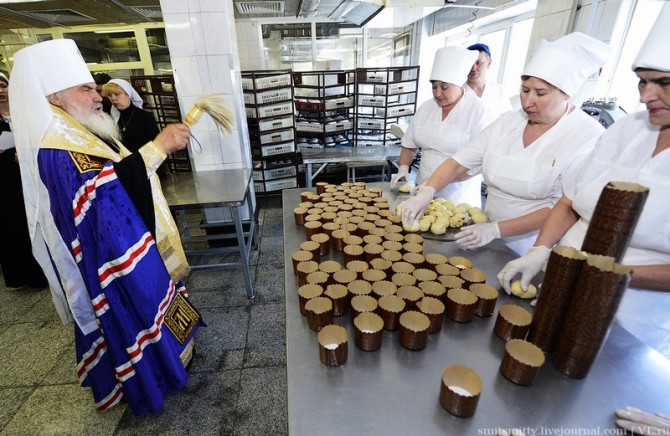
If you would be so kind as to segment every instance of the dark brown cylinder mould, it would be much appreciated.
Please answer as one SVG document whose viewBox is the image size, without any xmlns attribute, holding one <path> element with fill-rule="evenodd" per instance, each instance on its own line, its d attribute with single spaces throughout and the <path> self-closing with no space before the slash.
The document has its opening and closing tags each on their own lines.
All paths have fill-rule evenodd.
<svg viewBox="0 0 670 436">
<path fill-rule="evenodd" d="M 610 182 L 603 189 L 595 208 L 581 248 L 583 252 L 613 257 L 616 262 L 620 262 L 627 247 L 649 193 L 649 189 L 638 184 L 625 182 Z"/>
</svg>

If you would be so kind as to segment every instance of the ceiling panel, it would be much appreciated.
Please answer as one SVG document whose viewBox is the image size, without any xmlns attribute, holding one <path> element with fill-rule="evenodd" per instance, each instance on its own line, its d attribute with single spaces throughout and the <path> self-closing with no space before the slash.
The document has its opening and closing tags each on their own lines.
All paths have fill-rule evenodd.
<svg viewBox="0 0 670 436">
<path fill-rule="evenodd" d="M 71 0 L 43 0 L 43 1 L 0 3 L 0 29 L 34 28 L 44 28 L 62 26 L 120 24 L 134 24 L 142 22 L 161 21 L 159 0 L 96 0 L 77 1 Z"/>
<path fill-rule="evenodd" d="M 82 25 L 134 24 L 142 22 L 162 21 L 159 0 L 43 0 L 39 1 L 0 2 L 0 31 L 9 29 L 63 27 Z M 368 20 L 383 8 L 383 0 L 234 0 L 234 13 L 236 19 L 254 19 L 261 21 L 268 19 L 276 21 L 283 18 L 289 23 L 292 19 L 316 19 L 320 21 L 340 22 L 359 26 Z"/>
</svg>

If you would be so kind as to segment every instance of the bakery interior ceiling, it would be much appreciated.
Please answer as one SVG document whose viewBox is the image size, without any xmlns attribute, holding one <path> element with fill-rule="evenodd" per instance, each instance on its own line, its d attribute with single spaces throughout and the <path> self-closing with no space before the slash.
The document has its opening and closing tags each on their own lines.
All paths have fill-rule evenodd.
<svg viewBox="0 0 670 436">
<path fill-rule="evenodd" d="M 0 31 L 9 29 L 63 27 L 86 25 L 134 24 L 145 22 L 162 22 L 160 0 L 0 0 Z M 308 20 L 337 22 L 345 25 L 362 26 L 385 8 L 403 7 L 436 6 L 436 1 L 440 7 L 460 6 L 466 8 L 471 8 L 488 3 L 496 4 L 514 2 L 509 0 L 234 0 L 236 19 L 251 19 L 261 22 L 281 22 L 288 23 Z"/>
</svg>

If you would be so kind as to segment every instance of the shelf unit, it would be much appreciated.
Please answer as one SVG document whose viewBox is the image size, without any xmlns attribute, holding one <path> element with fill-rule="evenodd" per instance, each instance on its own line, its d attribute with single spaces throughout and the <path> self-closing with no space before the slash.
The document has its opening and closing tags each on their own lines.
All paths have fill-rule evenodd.
<svg viewBox="0 0 670 436">
<path fill-rule="evenodd" d="M 298 187 L 298 158 L 296 153 L 293 90 L 291 70 L 242 71 L 242 85 L 252 154 L 254 190 L 259 194 L 270 193 L 284 189 Z"/>
<path fill-rule="evenodd" d="M 293 80 L 295 97 L 296 117 L 296 134 L 298 152 L 305 149 L 353 146 L 354 128 L 354 105 L 355 101 L 354 92 L 355 75 L 354 70 L 332 70 L 326 71 L 293 72 Z"/>
<path fill-rule="evenodd" d="M 145 103 L 143 109 L 152 112 L 160 130 L 164 129 L 168 124 L 183 122 L 178 103 L 178 99 L 174 83 L 174 79 L 172 75 L 147 75 L 145 76 L 130 76 L 130 82 L 135 89 L 142 98 Z M 191 161 L 187 149 L 172 152 L 167 158 L 167 164 L 170 171 L 177 172 L 192 172 Z"/>
<path fill-rule="evenodd" d="M 404 66 L 402 67 L 370 68 L 357 68 L 355 76 L 356 114 L 356 129 L 355 142 L 357 146 L 365 146 L 399 144 L 401 139 L 389 132 L 392 124 L 406 124 L 416 111 L 416 100 L 419 72 L 420 66 Z"/>
</svg>

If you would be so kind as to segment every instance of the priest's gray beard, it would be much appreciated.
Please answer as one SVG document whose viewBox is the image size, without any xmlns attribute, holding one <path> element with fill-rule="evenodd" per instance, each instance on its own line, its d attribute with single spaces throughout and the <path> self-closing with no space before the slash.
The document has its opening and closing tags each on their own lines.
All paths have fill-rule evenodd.
<svg viewBox="0 0 670 436">
<path fill-rule="evenodd" d="M 98 112 L 92 111 L 75 104 L 74 101 L 71 101 L 73 108 L 70 114 L 73 118 L 95 135 L 105 140 L 117 141 L 121 142 L 121 135 L 117 124 L 110 115 L 102 111 Z M 101 109 L 103 104 L 99 104 Z"/>
</svg>

